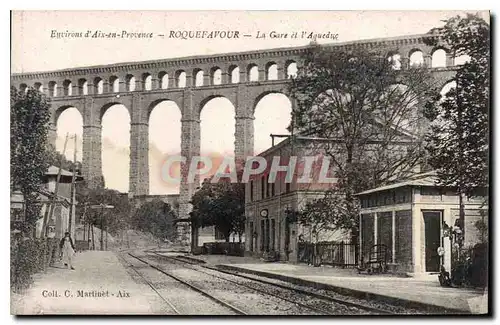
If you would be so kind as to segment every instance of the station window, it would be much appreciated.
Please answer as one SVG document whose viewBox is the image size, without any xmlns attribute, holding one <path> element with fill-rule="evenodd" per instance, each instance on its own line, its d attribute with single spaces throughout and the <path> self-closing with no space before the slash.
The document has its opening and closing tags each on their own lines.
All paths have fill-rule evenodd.
<svg viewBox="0 0 500 325">
<path fill-rule="evenodd" d="M 271 224 L 270 228 L 271 228 L 270 238 L 271 244 L 270 242 L 271 250 L 275 251 L 275 238 L 276 226 L 275 219 L 271 219 Z"/>
</svg>

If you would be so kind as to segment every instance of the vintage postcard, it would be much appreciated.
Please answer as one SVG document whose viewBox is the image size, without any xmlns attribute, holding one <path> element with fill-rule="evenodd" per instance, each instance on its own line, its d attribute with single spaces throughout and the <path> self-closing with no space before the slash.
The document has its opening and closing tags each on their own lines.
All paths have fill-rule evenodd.
<svg viewBox="0 0 500 325">
<path fill-rule="evenodd" d="M 401 315 L 489 315 L 489 215 L 490 11 L 12 11 L 11 15 L 10 168 L 10 253 L 11 315 L 328 315 L 332 316 Z"/>
</svg>

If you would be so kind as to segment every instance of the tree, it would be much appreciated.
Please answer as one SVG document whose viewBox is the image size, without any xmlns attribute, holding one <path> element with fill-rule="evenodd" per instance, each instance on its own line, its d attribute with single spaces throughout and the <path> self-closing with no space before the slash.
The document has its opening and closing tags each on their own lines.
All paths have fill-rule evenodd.
<svg viewBox="0 0 500 325">
<path fill-rule="evenodd" d="M 165 239 L 174 240 L 176 234 L 174 221 L 176 216 L 170 205 L 158 199 L 156 199 L 150 202 L 146 202 L 142 204 L 135 214 L 132 224 L 138 230 L 151 233 L 155 237 L 159 239 Z"/>
<path fill-rule="evenodd" d="M 489 119 L 489 60 L 490 54 L 489 37 L 490 29 L 488 24 L 482 19 L 476 15 L 468 14 L 464 17 L 457 16 L 447 20 L 444 27 L 431 30 L 430 33 L 439 34 L 454 56 L 466 55 L 470 57 L 469 61 L 457 69 L 454 79 L 456 86 L 448 91 L 442 99 L 440 95 L 434 98 L 434 102 L 428 105 L 425 115 L 433 122 L 431 128 L 426 137 L 426 148 L 429 153 L 429 164 L 437 170 L 440 185 L 455 188 L 460 199 L 460 216 L 458 226 L 463 229 L 465 213 L 463 201 L 464 196 L 468 197 L 476 195 L 488 186 L 488 157 L 489 147 L 488 143 Z"/>
<path fill-rule="evenodd" d="M 433 93 L 435 82 L 425 67 L 413 67 L 409 69 L 399 70 L 397 59 L 384 53 L 354 48 L 350 51 L 330 50 L 316 45 L 310 47 L 304 57 L 304 64 L 299 69 L 289 88 L 290 96 L 298 103 L 292 114 L 291 129 L 303 136 L 317 137 L 332 140 L 327 142 L 322 141 L 320 149 L 324 151 L 330 160 L 338 181 L 323 198 L 308 204 L 299 216 L 302 223 L 309 223 L 313 222 L 333 225 L 338 228 L 351 231 L 353 241 L 357 241 L 358 227 L 358 209 L 354 193 L 384 184 L 408 175 L 420 165 L 423 152 L 419 135 L 422 127 L 422 106 Z"/>
<path fill-rule="evenodd" d="M 94 189 L 88 188 L 85 182 L 79 182 L 76 186 L 76 201 L 78 202 L 77 211 L 77 215 L 83 216 L 85 213 L 85 218 L 87 223 L 95 226 L 101 229 L 101 221 L 105 226 L 105 227 L 110 234 L 116 234 L 121 230 L 128 228 L 131 222 L 130 219 L 132 208 L 127 195 L 116 190 L 101 188 Z M 102 211 L 99 209 L 92 209 L 91 206 L 101 205 L 99 204 L 112 205 L 114 209 L 105 209 Z M 102 212 L 104 215 L 100 216 Z M 104 219 L 100 220 L 102 216 Z"/>
<path fill-rule="evenodd" d="M 10 185 L 11 190 L 20 190 L 23 195 L 25 204 L 24 217 L 25 222 L 24 224 L 26 233 L 31 233 L 40 213 L 40 207 L 36 203 L 38 196 L 37 190 L 43 183 L 43 177 L 48 167 L 47 137 L 48 131 L 48 125 L 50 117 L 49 104 L 45 96 L 33 88 L 29 88 L 25 91 L 18 91 L 15 87 L 11 87 L 10 96 L 10 112 L 11 118 L 10 139 L 11 145 L 10 152 L 11 156 Z"/>
<path fill-rule="evenodd" d="M 357 218 L 352 217 L 352 215 L 358 215 L 358 205 L 354 205 L 349 207 L 345 195 L 341 195 L 343 188 L 338 188 L 336 189 L 326 191 L 324 197 L 319 199 L 307 202 L 305 207 L 298 214 L 298 221 L 305 226 L 313 227 L 318 237 L 321 233 L 326 232 L 335 231 L 339 229 L 346 231 L 351 231 L 358 227 L 358 223 Z M 353 209 L 350 211 L 347 209 Z"/>
<path fill-rule="evenodd" d="M 218 183 L 212 183 L 210 177 L 203 181 L 202 187 L 193 195 L 191 202 L 193 206 L 191 217 L 193 224 L 199 227 L 215 226 L 224 236 L 226 242 L 229 242 L 231 233 L 238 233 L 240 237 L 244 233 L 245 215 L 244 203 L 245 197 L 244 184 L 239 183 L 231 183 L 228 179 L 222 178 Z"/>
</svg>

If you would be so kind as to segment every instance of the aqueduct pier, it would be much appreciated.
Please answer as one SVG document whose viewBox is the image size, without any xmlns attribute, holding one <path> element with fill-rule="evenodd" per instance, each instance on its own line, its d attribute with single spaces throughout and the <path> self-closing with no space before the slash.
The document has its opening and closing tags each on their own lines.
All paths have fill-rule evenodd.
<svg viewBox="0 0 500 325">
<path fill-rule="evenodd" d="M 95 186 L 102 175 L 101 164 L 101 120 L 107 109 L 116 104 L 123 104 L 129 110 L 131 127 L 130 136 L 130 151 L 129 196 L 141 196 L 149 194 L 148 145 L 148 130 L 149 116 L 155 105 L 166 100 L 174 101 L 181 110 L 181 153 L 188 161 L 200 153 L 200 112 L 205 103 L 216 97 L 225 97 L 235 106 L 235 158 L 241 159 L 254 154 L 254 110 L 257 103 L 262 97 L 270 93 L 286 93 L 286 87 L 308 46 L 211 55 L 197 56 L 160 60 L 124 63 L 74 68 L 52 71 L 19 73 L 11 75 L 11 84 L 20 89 L 35 87 L 51 99 L 50 141 L 55 144 L 57 119 L 66 108 L 75 107 L 83 118 L 83 174 L 90 186 Z M 415 64 L 424 64 L 432 70 L 434 75 L 443 85 L 452 78 L 454 73 L 455 59 L 442 45 L 430 46 L 423 42 L 428 35 L 407 36 L 329 44 L 323 46 L 347 50 L 358 48 L 383 51 L 394 60 L 396 69 L 407 69 Z M 190 210 L 189 201 L 199 183 L 188 184 L 186 180 L 187 163 L 180 168 L 182 177 L 179 200 L 179 218 L 186 217 Z"/>
</svg>

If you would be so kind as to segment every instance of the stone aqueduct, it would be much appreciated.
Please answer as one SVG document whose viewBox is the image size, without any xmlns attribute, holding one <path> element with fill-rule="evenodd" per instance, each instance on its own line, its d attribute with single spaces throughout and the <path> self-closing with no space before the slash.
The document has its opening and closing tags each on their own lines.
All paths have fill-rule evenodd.
<svg viewBox="0 0 500 325">
<path fill-rule="evenodd" d="M 101 119 L 108 108 L 115 104 L 123 104 L 129 111 L 131 124 L 130 139 L 130 151 L 129 196 L 147 195 L 149 191 L 148 140 L 149 115 L 156 104 L 166 100 L 174 101 L 181 110 L 181 155 L 188 159 L 200 153 L 200 112 L 206 102 L 217 97 L 225 97 L 235 106 L 235 158 L 242 159 L 253 154 L 254 134 L 253 118 L 255 106 L 262 97 L 270 93 L 283 93 L 294 65 L 300 66 L 301 55 L 306 51 L 306 47 L 283 48 L 245 52 L 104 65 L 43 72 L 30 72 L 11 75 L 11 84 L 21 89 L 31 86 L 39 89 L 51 98 L 51 109 L 52 113 L 50 139 L 55 144 L 57 119 L 66 108 L 75 107 L 83 116 L 83 174 L 90 186 L 95 186 L 101 174 Z M 383 50 L 398 62 L 397 68 L 406 69 L 412 64 L 424 63 L 432 69 L 436 78 L 444 83 L 453 77 L 454 58 L 440 46 L 432 47 L 423 43 L 426 34 L 391 38 L 377 39 L 325 45 L 346 50 L 358 47 Z M 189 210 L 189 201 L 198 184 L 187 184 L 186 179 L 186 166 L 183 166 L 179 200 L 179 218 L 186 217 Z M 438 52 L 442 56 L 438 68 L 436 62 Z M 199 81 L 200 71 L 203 71 L 203 79 Z M 271 78 L 272 68 L 276 74 Z"/>
</svg>

